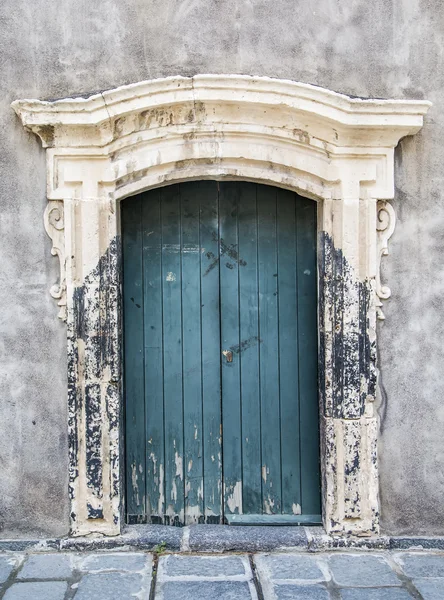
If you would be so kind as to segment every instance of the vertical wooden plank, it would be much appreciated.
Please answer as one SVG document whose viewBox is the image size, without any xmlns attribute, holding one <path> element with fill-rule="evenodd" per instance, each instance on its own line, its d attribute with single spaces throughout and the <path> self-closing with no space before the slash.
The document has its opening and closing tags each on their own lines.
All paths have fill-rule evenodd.
<svg viewBox="0 0 444 600">
<path fill-rule="evenodd" d="M 183 393 L 184 415 L 184 462 L 185 484 L 185 524 L 198 523 L 204 515 L 203 500 L 203 459 L 202 388 L 201 322 L 200 255 L 200 237 L 199 224 L 200 220 L 199 209 L 198 183 L 192 182 L 180 185 L 182 235 L 181 251 L 182 255 L 182 309 L 184 317 L 182 323 L 183 355 Z"/>
<path fill-rule="evenodd" d="M 278 190 L 277 215 L 279 327 L 279 348 L 280 366 L 279 373 L 281 416 L 282 497 L 282 513 L 287 514 L 301 514 L 299 418 L 298 328 L 296 257 L 295 193 L 284 190 Z"/>
<path fill-rule="evenodd" d="M 280 405 L 279 388 L 279 332 L 277 286 L 278 275 L 276 225 L 276 205 L 277 189 L 267 186 L 258 186 L 257 193 L 258 227 L 258 262 L 259 284 L 260 358 L 261 418 L 262 484 L 262 493 L 263 511 L 267 514 L 281 513 Z"/>
<path fill-rule="evenodd" d="M 298 313 L 299 368 L 301 466 L 301 486 L 302 508 L 303 514 L 320 514 L 319 429 L 319 417 L 317 383 L 317 308 L 316 261 L 316 202 L 298 196 L 296 202 L 297 246 Z"/>
<path fill-rule="evenodd" d="M 204 510 L 206 523 L 220 523 L 223 515 L 222 498 L 222 444 L 221 421 L 221 377 L 220 373 L 221 357 L 220 331 L 219 264 L 219 230 L 218 185 L 215 181 L 202 181 L 197 183 L 196 194 L 200 201 L 201 291 L 202 347 L 202 383 L 203 427 Z"/>
<path fill-rule="evenodd" d="M 154 523 L 163 523 L 165 493 L 164 478 L 165 461 L 164 452 L 163 358 L 162 294 L 162 263 L 160 205 L 161 193 L 160 189 L 156 189 L 142 195 L 143 264 L 144 314 L 145 379 L 146 435 L 145 443 L 146 453 L 146 474 L 147 508 L 149 520 Z"/>
<path fill-rule="evenodd" d="M 165 503 L 166 523 L 173 525 L 180 525 L 184 523 L 184 476 L 183 467 L 184 451 L 183 444 L 182 349 L 181 259 L 180 246 L 181 242 L 180 221 L 180 193 L 178 184 L 161 189 L 162 249 L 163 326 L 164 389 L 165 481 Z"/>
<path fill-rule="evenodd" d="M 142 256 L 141 201 L 140 196 L 123 203 L 122 209 L 123 253 L 123 287 L 125 387 L 126 475 L 127 503 L 127 513 L 130 521 L 143 520 L 146 514 L 145 503 L 145 424 L 144 379 L 143 315 Z"/>
<path fill-rule="evenodd" d="M 259 346 L 260 342 L 259 331 L 258 296 L 257 233 L 257 216 L 256 195 L 257 185 L 252 183 L 241 183 L 239 188 L 238 230 L 239 260 L 240 345 L 235 357 L 240 361 L 240 368 L 242 420 L 242 463 L 243 513 L 261 514 L 262 510 L 260 416 L 259 361 Z"/>
<path fill-rule="evenodd" d="M 220 271 L 221 335 L 222 352 L 232 352 L 231 363 L 228 355 L 222 355 L 222 403 L 224 510 L 226 514 L 242 514 L 242 456 L 241 441 L 242 437 L 241 422 L 240 367 L 239 355 L 234 351 L 240 346 L 239 329 L 239 296 L 238 275 L 239 265 L 237 219 L 238 211 L 239 183 L 234 182 L 225 182 L 220 184 L 219 202 L 220 200 L 220 238 L 219 243 Z"/>
</svg>

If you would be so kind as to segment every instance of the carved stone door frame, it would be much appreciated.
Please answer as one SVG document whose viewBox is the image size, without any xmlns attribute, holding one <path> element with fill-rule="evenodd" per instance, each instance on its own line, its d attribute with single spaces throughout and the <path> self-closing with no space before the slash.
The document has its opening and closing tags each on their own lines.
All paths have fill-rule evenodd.
<svg viewBox="0 0 444 600">
<path fill-rule="evenodd" d="M 374 404 L 377 392 L 376 318 L 383 318 L 381 300 L 390 297 L 390 290 L 380 282 L 380 257 L 387 253 L 387 242 L 394 229 L 394 211 L 388 201 L 394 197 L 394 148 L 402 137 L 418 132 L 430 103 L 422 101 L 355 99 L 310 85 L 268 78 L 231 75 L 201 75 L 190 78 L 178 77 L 142 82 L 83 98 L 54 101 L 18 100 L 12 105 L 25 127 L 39 136 L 47 155 L 47 205 L 44 224 L 60 262 L 60 282 L 50 290 L 59 305 L 59 316 L 67 321 L 70 497 L 72 534 L 120 534 L 124 497 L 122 470 L 121 272 L 119 203 L 123 198 L 159 186 L 194 179 L 242 179 L 287 188 L 318 202 L 319 314 L 319 369 L 323 518 L 326 532 L 348 534 L 378 533 L 379 522 L 377 447 L 378 425 Z"/>
</svg>

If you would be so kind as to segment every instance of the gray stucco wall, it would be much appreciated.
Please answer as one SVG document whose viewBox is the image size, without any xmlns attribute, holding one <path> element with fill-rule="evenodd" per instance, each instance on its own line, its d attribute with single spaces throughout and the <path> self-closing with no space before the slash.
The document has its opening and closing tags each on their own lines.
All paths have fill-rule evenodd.
<svg viewBox="0 0 444 600">
<path fill-rule="evenodd" d="M 401 143 L 396 156 L 396 208 L 398 223 L 383 270 L 394 295 L 384 308 L 388 320 L 380 327 L 380 363 L 384 393 L 381 409 L 380 471 L 383 531 L 390 533 L 444 533 L 444 421 L 441 341 L 444 336 L 444 262 L 443 141 L 444 117 L 444 15 L 441 0 L 266 0 L 58 0 L 2 0 L 0 8 L 0 80 L 1 84 L 0 194 L 0 537 L 65 535 L 68 531 L 65 326 L 56 318 L 57 308 L 47 291 L 57 278 L 57 262 L 50 254 L 50 242 L 43 229 L 42 217 L 45 204 L 45 156 L 36 137 L 25 133 L 9 105 L 12 100 L 25 97 L 52 98 L 92 92 L 155 77 L 201 73 L 242 73 L 293 79 L 364 97 L 425 98 L 435 103 L 420 134 Z"/>
</svg>

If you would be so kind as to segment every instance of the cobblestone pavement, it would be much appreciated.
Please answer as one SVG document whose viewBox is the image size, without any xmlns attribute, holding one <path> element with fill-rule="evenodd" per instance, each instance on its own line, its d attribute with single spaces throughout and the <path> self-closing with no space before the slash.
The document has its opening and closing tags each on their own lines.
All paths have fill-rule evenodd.
<svg viewBox="0 0 444 600">
<path fill-rule="evenodd" d="M 315 553 L 288 552 L 211 555 L 169 554 L 156 555 L 146 552 L 119 551 L 94 553 L 0 553 L 0 600 L 7 600 L 171 600 L 407 600 L 412 598 L 427 600 L 444 600 L 444 553 L 419 551 L 343 552 L 338 551 Z"/>
</svg>

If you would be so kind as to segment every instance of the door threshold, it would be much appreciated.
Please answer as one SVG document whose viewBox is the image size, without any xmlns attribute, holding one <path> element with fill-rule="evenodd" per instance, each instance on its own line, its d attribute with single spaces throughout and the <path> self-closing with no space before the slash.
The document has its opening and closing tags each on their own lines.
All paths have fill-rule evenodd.
<svg viewBox="0 0 444 600">
<path fill-rule="evenodd" d="M 242 515 L 236 514 L 229 515 L 224 515 L 228 525 L 243 526 L 252 526 L 256 525 L 265 526 L 289 526 L 312 525 L 318 525 L 322 524 L 321 515 L 278 515 L 248 514 Z"/>
<path fill-rule="evenodd" d="M 131 525 L 124 527 L 120 535 L 110 537 L 97 534 L 91 536 L 45 539 L 0 539 L 0 551 L 35 552 L 61 551 L 92 552 L 107 550 L 162 552 L 193 553 L 248 552 L 269 552 L 293 549 L 301 552 L 330 551 L 334 549 L 364 549 L 368 550 L 413 549 L 421 545 L 426 549 L 444 550 L 444 537 L 391 537 L 383 535 L 376 535 L 369 537 L 355 537 L 347 535 L 328 535 L 321 526 L 295 527 L 291 526 L 264 528 L 266 527 L 233 527 L 226 525 L 195 525 L 179 527 L 161 525 Z"/>
</svg>

